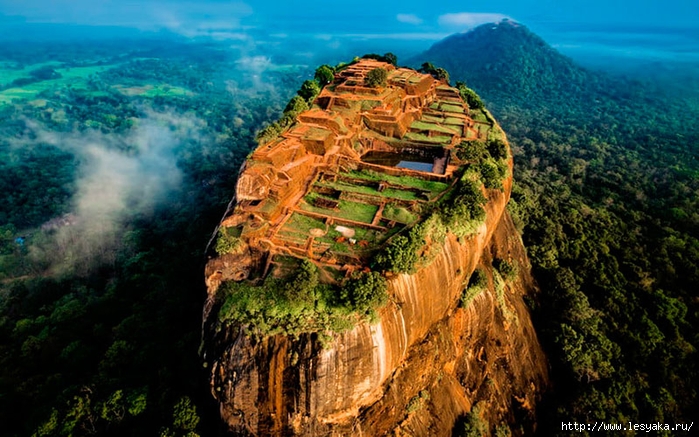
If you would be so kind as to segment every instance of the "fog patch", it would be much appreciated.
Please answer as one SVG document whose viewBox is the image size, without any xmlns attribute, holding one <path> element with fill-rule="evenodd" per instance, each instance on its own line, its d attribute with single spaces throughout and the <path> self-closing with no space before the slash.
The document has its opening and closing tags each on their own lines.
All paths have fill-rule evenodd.
<svg viewBox="0 0 699 437">
<path fill-rule="evenodd" d="M 498 13 L 480 13 L 463 12 L 459 13 L 450 13 L 439 16 L 438 21 L 440 26 L 452 29 L 467 30 L 483 24 L 492 23 L 498 23 L 509 18 L 508 16 Z"/>
<path fill-rule="evenodd" d="M 264 75 L 272 68 L 273 64 L 269 57 L 260 55 L 258 56 L 246 56 L 236 61 L 236 65 L 239 71 L 251 80 L 253 88 L 258 91 L 268 91 L 274 88 L 265 80 Z"/>
<path fill-rule="evenodd" d="M 401 22 L 402 23 L 414 25 L 419 25 L 423 23 L 423 20 L 415 14 L 411 14 L 399 13 L 396 17 L 397 21 Z"/>
<path fill-rule="evenodd" d="M 129 231 L 134 220 L 149 218 L 158 207 L 165 205 L 176 195 L 182 181 L 183 175 L 177 164 L 178 152 L 184 141 L 198 138 L 202 121 L 195 118 L 163 113 L 148 113 L 146 117 L 138 120 L 135 127 L 125 134 L 105 134 L 94 131 L 75 133 L 55 133 L 34 126 L 35 145 L 50 144 L 73 153 L 79 161 L 75 192 L 71 201 L 70 213 L 58 218 L 48 218 L 43 230 L 30 247 L 30 255 L 39 267 L 54 273 L 88 274 L 94 266 L 115 263 L 118 253 L 129 246 Z"/>
</svg>

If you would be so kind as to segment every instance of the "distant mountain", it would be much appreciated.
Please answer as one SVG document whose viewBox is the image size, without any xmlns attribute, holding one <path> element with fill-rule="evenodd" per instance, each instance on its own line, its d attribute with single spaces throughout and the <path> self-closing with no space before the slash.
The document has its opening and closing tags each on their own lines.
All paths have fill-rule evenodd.
<svg viewBox="0 0 699 437">
<path fill-rule="evenodd" d="M 490 103 L 502 104 L 513 103 L 520 107 L 527 107 L 554 104 L 558 101 L 578 100 L 588 98 L 590 93 L 600 89 L 599 76 L 577 65 L 569 58 L 561 54 L 524 26 L 512 21 L 506 21 L 482 25 L 466 33 L 452 35 L 435 44 L 427 51 L 410 59 L 408 63 L 412 66 L 419 66 L 424 62 L 431 62 L 436 66 L 444 68 L 450 73 L 452 82 L 459 80 L 464 81 Z"/>
</svg>

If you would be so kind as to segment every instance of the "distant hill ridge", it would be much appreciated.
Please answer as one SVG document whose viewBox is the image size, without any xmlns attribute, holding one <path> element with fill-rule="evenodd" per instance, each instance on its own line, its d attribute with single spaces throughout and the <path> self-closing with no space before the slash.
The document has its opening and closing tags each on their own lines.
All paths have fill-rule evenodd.
<svg viewBox="0 0 699 437">
<path fill-rule="evenodd" d="M 569 58 L 561 54 L 524 25 L 508 20 L 497 23 L 484 24 L 466 33 L 455 34 L 436 43 L 427 51 L 410 59 L 409 65 L 418 66 L 424 62 L 430 62 L 449 71 L 452 80 L 463 80 L 489 102 L 512 103 L 522 107 L 528 107 L 554 103 L 558 100 L 585 99 L 589 97 L 589 93 L 599 89 L 599 76 L 577 65 Z"/>
</svg>

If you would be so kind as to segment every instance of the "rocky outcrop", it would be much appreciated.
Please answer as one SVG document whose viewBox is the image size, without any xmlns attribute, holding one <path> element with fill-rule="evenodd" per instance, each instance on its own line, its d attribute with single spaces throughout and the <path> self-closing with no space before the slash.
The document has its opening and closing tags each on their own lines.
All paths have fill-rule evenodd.
<svg viewBox="0 0 699 437">
<path fill-rule="evenodd" d="M 377 324 L 362 324 L 321 344 L 315 335 L 304 335 L 297 339 L 277 335 L 255 343 L 240 327 L 222 332 L 213 340 L 219 352 L 211 362 L 213 392 L 220 402 L 222 417 L 235 432 L 253 435 L 381 435 L 395 430 L 399 435 L 451 435 L 453 426 L 476 402 L 485 401 L 490 423 L 514 422 L 526 432 L 535 426 L 534 409 L 547 382 L 547 365 L 522 298 L 536 292 L 522 243 L 501 201 L 492 203 L 487 222 L 476 236 L 463 243 L 450 236 L 442 252 L 431 264 L 412 275 L 399 275 L 390 279 L 392 302 L 382 311 Z M 479 265 L 489 272 L 489 286 L 464 309 L 458 306 L 467 279 Z M 515 260 L 520 267 L 516 279 L 507 281 L 499 298 L 491 265 L 493 257 Z"/>
<path fill-rule="evenodd" d="M 387 434 L 425 436 L 450 435 L 477 402 L 482 402 L 481 419 L 491 425 L 512 424 L 514 435 L 531 432 L 535 426 L 534 409 L 547 383 L 547 365 L 523 299 L 536 291 L 522 243 L 505 209 L 512 184 L 511 176 L 504 179 L 503 188 L 487 190 L 486 219 L 474 234 L 460 239 L 449 233 L 440 249 L 413 274 L 387 274 L 390 302 L 379 310 L 377 321 L 359 323 L 350 331 L 321 336 L 315 333 L 253 337 L 239 324 L 220 326 L 215 319 L 218 304 L 216 291 L 221 281 L 245 279 L 250 270 L 262 268 L 264 247 L 249 247 L 212 260 L 206 268 L 210 294 L 204 317 L 204 357 L 211 374 L 212 393 L 219 402 L 222 417 L 232 432 L 241 435 L 375 436 Z M 464 290 L 477 267 L 486 273 L 487 285 L 466 305 L 460 305 Z M 259 186 L 265 172 L 248 171 L 249 178 L 241 178 L 238 187 L 252 201 L 265 194 Z M 409 81 L 426 100 L 416 99 L 416 105 L 430 105 L 437 89 L 450 90 L 423 77 Z M 504 259 L 519 267 L 506 278 L 492 267 L 493 259 Z M 223 222 L 236 227 L 252 215 L 232 215 Z M 254 237 L 261 240 L 261 231 L 255 231 Z M 294 198 L 295 194 L 284 194 L 285 198 Z M 450 144 L 458 143 L 459 134 Z M 510 176 L 513 165 L 508 162 Z"/>
</svg>

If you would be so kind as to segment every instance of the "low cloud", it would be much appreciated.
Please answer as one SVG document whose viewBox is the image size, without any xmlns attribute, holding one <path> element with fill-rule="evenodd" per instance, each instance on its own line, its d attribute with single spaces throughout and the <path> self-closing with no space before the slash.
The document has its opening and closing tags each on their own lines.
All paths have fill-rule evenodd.
<svg viewBox="0 0 699 437">
<path fill-rule="evenodd" d="M 341 39 L 348 39 L 356 41 L 385 40 L 417 41 L 434 41 L 442 39 L 448 36 L 448 33 L 413 32 L 411 33 L 373 33 L 341 34 L 335 35 L 336 38 Z"/>
<path fill-rule="evenodd" d="M 231 35 L 235 39 L 239 39 L 242 27 L 241 20 L 253 14 L 253 10 L 247 3 L 236 1 L 206 1 L 202 2 L 191 0 L 145 0 L 137 2 L 116 2 L 109 0 L 52 0 L 49 8 L 44 0 L 25 0 L 14 2 L 7 2 L 3 6 L 3 14 L 24 17 L 27 22 L 48 23 L 61 23 L 134 27 L 146 30 L 166 29 L 189 37 L 198 36 L 213 36 L 219 38 Z"/>
<path fill-rule="evenodd" d="M 256 92 L 267 91 L 271 91 L 275 88 L 265 79 L 265 75 L 274 65 L 269 57 L 265 56 L 245 56 L 236 61 L 237 68 L 247 78 L 252 82 L 252 89 Z"/>
<path fill-rule="evenodd" d="M 417 25 L 421 24 L 424 22 L 421 18 L 414 14 L 405 14 L 401 13 L 396 16 L 397 21 L 408 24 Z"/>
<path fill-rule="evenodd" d="M 463 12 L 459 13 L 450 13 L 439 16 L 438 22 L 441 27 L 452 28 L 469 29 L 487 23 L 495 23 L 509 18 L 508 16 L 498 13 L 478 13 Z"/>
<path fill-rule="evenodd" d="M 48 220 L 43 229 L 51 230 L 43 240 L 39 240 L 29 249 L 35 261 L 54 273 L 87 274 L 93 266 L 114 262 L 118 253 L 128 246 L 128 232 L 134 219 L 148 217 L 160 206 L 170 201 L 180 186 L 182 174 L 177 165 L 177 153 L 183 142 L 200 137 L 201 121 L 195 118 L 163 113 L 148 113 L 129 133 L 121 135 L 105 134 L 94 131 L 75 133 L 55 133 L 33 125 L 34 145 L 50 144 L 74 154 L 79 162 L 75 193 L 71 201 L 71 213 L 61 218 Z"/>
</svg>

